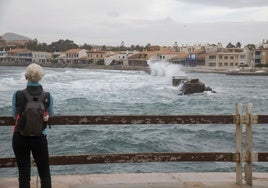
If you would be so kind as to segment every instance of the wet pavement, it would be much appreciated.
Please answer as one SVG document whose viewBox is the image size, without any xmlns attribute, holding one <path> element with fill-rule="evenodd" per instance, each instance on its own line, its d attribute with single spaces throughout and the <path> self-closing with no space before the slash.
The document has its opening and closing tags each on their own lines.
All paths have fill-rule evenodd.
<svg viewBox="0 0 268 188">
<path fill-rule="evenodd" d="M 253 186 L 249 186 L 245 184 L 245 181 L 243 181 L 243 185 L 237 185 L 236 180 L 235 173 L 136 173 L 132 173 L 130 174 L 99 174 L 77 175 L 72 175 L 52 176 L 52 182 L 53 188 L 176 188 L 221 188 L 268 188 L 268 173 L 253 173 Z M 17 188 L 18 186 L 17 178 L 0 178 L 0 188 Z M 36 188 L 37 179 L 35 175 L 33 178 L 32 176 L 31 187 Z M 39 182 L 37 187 L 40 187 Z"/>
</svg>

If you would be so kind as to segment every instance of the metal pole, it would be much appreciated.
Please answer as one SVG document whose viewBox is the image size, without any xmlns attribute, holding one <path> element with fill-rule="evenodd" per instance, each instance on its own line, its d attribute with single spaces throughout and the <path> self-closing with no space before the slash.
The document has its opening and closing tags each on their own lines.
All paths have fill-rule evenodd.
<svg viewBox="0 0 268 188">
<path fill-rule="evenodd" d="M 241 103 L 237 103 L 236 106 L 236 154 L 237 158 L 236 167 L 236 184 L 241 185 L 242 185 L 242 114 L 242 105 Z"/>
<path fill-rule="evenodd" d="M 248 119 L 247 118 L 246 129 L 246 156 L 245 173 L 245 178 L 246 182 L 248 185 L 252 185 L 253 184 L 252 175 L 252 162 L 253 158 L 252 153 L 252 122 L 253 118 L 252 113 L 252 106 L 254 106 L 250 103 L 249 102 L 246 106 L 246 115 Z"/>
</svg>

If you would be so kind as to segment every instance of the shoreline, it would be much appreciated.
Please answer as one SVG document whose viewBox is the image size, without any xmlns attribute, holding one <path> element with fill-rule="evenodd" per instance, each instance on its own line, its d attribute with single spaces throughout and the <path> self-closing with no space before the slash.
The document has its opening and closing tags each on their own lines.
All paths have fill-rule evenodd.
<svg viewBox="0 0 268 188">
<path fill-rule="evenodd" d="M 131 70 L 144 71 L 148 71 L 149 69 L 149 67 L 139 66 L 131 67 L 133 66 L 115 65 L 108 65 L 110 66 L 105 65 L 101 65 L 83 64 L 66 64 L 60 63 L 62 64 L 46 63 L 37 63 L 43 67 L 60 68 L 77 68 L 92 69 L 96 69 L 113 70 Z M 2 62 L 1 61 L 0 66 L 21 67 L 26 67 L 31 63 L 4 63 Z"/>
<path fill-rule="evenodd" d="M 85 64 L 66 64 L 60 63 L 62 64 L 48 63 L 43 63 L 39 64 L 43 67 L 58 68 L 74 68 L 89 69 L 110 70 L 140 71 L 143 71 L 147 73 L 150 73 L 150 68 L 148 65 L 147 67 L 141 66 L 135 66 L 113 65 L 105 65 Z M 204 67 L 184 67 L 186 68 L 181 69 L 187 73 L 212 73 L 229 75 L 236 76 L 268 76 L 268 70 L 264 69 L 264 70 L 264 72 L 255 72 L 243 70 L 244 71 L 229 71 L 225 69 L 222 70 L 212 69 Z M 25 67 L 29 65 L 29 63 L 8 63 L 0 62 L 0 67 L 2 66 Z M 263 70 L 263 69 L 261 69 L 259 70 Z"/>
<path fill-rule="evenodd" d="M 203 67 L 192 67 L 190 68 L 186 68 L 185 71 L 188 72 L 205 73 L 211 73 L 222 74 L 236 76 L 268 76 L 268 70 L 266 69 L 260 69 L 258 70 L 263 70 L 263 72 L 255 72 L 248 70 L 235 71 L 231 71 L 226 69 L 221 70 L 205 68 Z"/>
</svg>

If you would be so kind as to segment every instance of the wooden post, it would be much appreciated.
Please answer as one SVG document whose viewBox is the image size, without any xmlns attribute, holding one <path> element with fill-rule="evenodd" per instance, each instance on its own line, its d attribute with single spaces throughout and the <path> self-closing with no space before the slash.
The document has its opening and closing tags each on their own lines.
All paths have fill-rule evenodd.
<svg viewBox="0 0 268 188">
<path fill-rule="evenodd" d="M 250 103 L 249 102 L 246 106 L 246 115 L 248 119 L 247 118 L 246 129 L 246 157 L 245 172 L 245 176 L 246 184 L 251 185 L 253 184 L 252 175 L 252 162 L 253 158 L 252 153 L 252 122 L 253 118 L 252 113 L 252 104 Z"/>
<path fill-rule="evenodd" d="M 242 105 L 241 103 L 237 103 L 236 106 L 236 155 L 238 158 L 237 157 L 236 168 L 236 184 L 241 185 L 242 185 Z"/>
</svg>

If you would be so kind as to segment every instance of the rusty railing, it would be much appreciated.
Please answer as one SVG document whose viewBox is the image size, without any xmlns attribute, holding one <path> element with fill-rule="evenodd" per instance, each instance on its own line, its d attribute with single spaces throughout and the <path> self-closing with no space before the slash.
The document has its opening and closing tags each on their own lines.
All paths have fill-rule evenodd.
<svg viewBox="0 0 268 188">
<path fill-rule="evenodd" d="M 236 114 L 232 115 L 102 115 L 80 116 L 53 116 L 50 120 L 51 125 L 115 125 L 130 124 L 134 125 L 149 124 L 236 124 L 236 145 L 235 152 L 204 152 L 200 153 L 196 152 L 181 152 L 149 153 L 129 153 L 107 154 L 94 154 L 74 155 L 50 156 L 50 165 L 63 165 L 86 164 L 115 163 L 128 163 L 151 162 L 184 162 L 188 161 L 211 162 L 236 162 L 236 183 L 240 185 L 243 183 L 243 169 L 242 164 L 245 163 L 245 169 L 244 169 L 246 184 L 251 185 L 253 184 L 252 171 L 252 166 L 253 162 L 268 162 L 268 153 L 264 152 L 252 153 L 252 124 L 268 124 L 268 115 L 260 115 L 252 114 L 252 104 L 246 104 L 246 113 L 242 114 L 242 104 L 236 104 Z M 9 157 L 5 158 L 0 158 L 0 168 L 16 167 L 16 161 L 14 157 Z M 0 126 L 10 126 L 14 125 L 14 119 L 11 117 L 0 117 Z M 244 124 L 246 126 L 245 141 L 245 148 L 243 148 L 243 141 L 242 130 Z"/>
</svg>

